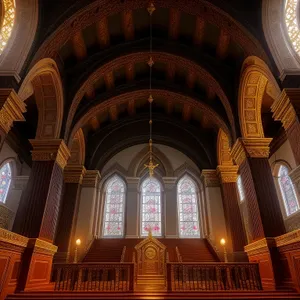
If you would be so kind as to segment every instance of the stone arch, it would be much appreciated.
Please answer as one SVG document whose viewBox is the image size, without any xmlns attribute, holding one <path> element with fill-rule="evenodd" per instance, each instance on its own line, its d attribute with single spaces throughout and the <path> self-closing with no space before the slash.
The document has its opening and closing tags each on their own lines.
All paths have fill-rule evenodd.
<svg viewBox="0 0 300 300">
<path fill-rule="evenodd" d="M 280 73 L 281 80 L 284 80 L 285 75 L 290 74 L 300 73 L 300 61 L 299 57 L 296 53 L 292 46 L 288 36 L 285 24 L 284 16 L 285 6 L 285 0 L 263 0 L 262 7 L 262 17 L 264 34 L 270 50 Z"/>
<path fill-rule="evenodd" d="M 19 75 L 24 65 L 26 59 L 32 46 L 37 31 L 38 19 L 38 0 L 15 0 L 16 5 L 15 20 L 11 36 L 7 43 L 5 48 L 0 56 L 0 74 L 7 75 L 13 75 L 18 82 L 21 80 L 20 75 Z"/>
<path fill-rule="evenodd" d="M 85 161 L 85 141 L 84 134 L 81 128 L 76 132 L 76 133 L 72 141 L 71 145 L 69 145 L 69 146 L 71 150 L 71 155 L 68 161 L 68 164 L 73 165 L 84 165 Z"/>
<path fill-rule="evenodd" d="M 260 59 L 254 56 L 251 56 L 246 58 L 242 67 L 241 80 L 240 80 L 238 104 L 239 110 L 239 119 L 242 137 L 245 138 L 263 138 L 264 134 L 261 116 L 261 110 L 265 92 L 274 100 L 280 95 L 280 89 L 274 77 L 266 64 Z"/>
<path fill-rule="evenodd" d="M 228 137 L 225 132 L 221 129 L 219 129 L 217 140 L 217 157 L 218 165 L 233 165 L 233 162 L 231 156 L 231 151 L 230 142 Z"/>
<path fill-rule="evenodd" d="M 59 138 L 60 134 L 63 115 L 64 100 L 63 87 L 59 71 L 55 62 L 51 59 L 47 58 L 39 61 L 29 72 L 22 83 L 19 93 L 21 100 L 25 101 L 30 95 L 34 94 L 39 114 L 38 119 L 38 126 L 36 134 L 36 138 L 43 139 Z"/>
</svg>

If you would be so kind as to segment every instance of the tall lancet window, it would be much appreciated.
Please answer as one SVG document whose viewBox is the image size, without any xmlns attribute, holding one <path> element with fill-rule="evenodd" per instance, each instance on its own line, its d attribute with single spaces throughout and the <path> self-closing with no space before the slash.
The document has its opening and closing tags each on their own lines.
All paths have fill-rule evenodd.
<svg viewBox="0 0 300 300">
<path fill-rule="evenodd" d="M 195 238 L 200 237 L 199 222 L 198 199 L 196 186 L 193 180 L 189 176 L 185 176 L 178 182 L 177 189 L 177 201 L 178 205 L 179 225 L 179 233 L 180 237 L 185 238 Z"/>
<path fill-rule="evenodd" d="M 299 204 L 295 190 L 292 182 L 288 174 L 289 172 L 288 168 L 284 165 L 281 165 L 278 172 L 278 180 L 282 197 L 283 198 L 287 216 L 291 215 L 299 210 Z"/>
<path fill-rule="evenodd" d="M 11 168 L 10 163 L 5 163 L 0 170 L 1 177 L 0 186 L 0 202 L 5 204 L 8 193 L 11 182 Z"/>
<path fill-rule="evenodd" d="M 105 199 L 104 215 L 103 228 L 103 237 L 122 237 L 124 234 L 124 221 L 125 199 L 125 193 L 126 187 L 124 182 L 119 176 L 115 175 L 109 179 L 106 186 Z"/>
<path fill-rule="evenodd" d="M 147 179 L 142 183 L 141 192 L 142 192 L 141 199 L 141 236 L 147 236 L 151 228 L 152 236 L 162 236 L 161 205 L 161 186 L 157 179 L 152 177 Z"/>
</svg>

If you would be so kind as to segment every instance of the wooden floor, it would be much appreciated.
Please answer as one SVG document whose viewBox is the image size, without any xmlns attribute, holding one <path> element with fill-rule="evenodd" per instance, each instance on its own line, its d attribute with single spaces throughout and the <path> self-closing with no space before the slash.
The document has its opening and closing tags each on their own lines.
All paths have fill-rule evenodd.
<svg viewBox="0 0 300 300">
<path fill-rule="evenodd" d="M 102 293 L 102 294 L 90 292 L 86 293 L 54 292 L 28 292 L 10 295 L 7 296 L 6 300 L 23 300 L 27 299 L 36 300 L 54 300 L 52 299 L 61 300 L 69 300 L 73 299 L 80 300 L 93 300 L 100 299 L 98 300 L 127 299 L 198 299 L 205 300 L 226 299 L 224 300 L 235 299 L 237 300 L 242 299 L 278 299 L 282 300 L 295 299 L 300 299 L 300 295 L 294 292 L 264 291 L 259 292 L 219 292 L 183 293 L 164 293 L 146 292 L 124 293 Z"/>
</svg>

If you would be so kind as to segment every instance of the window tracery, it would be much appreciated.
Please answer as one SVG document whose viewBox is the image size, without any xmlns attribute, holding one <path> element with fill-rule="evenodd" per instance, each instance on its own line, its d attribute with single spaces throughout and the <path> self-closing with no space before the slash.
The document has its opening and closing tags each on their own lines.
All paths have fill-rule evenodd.
<svg viewBox="0 0 300 300">
<path fill-rule="evenodd" d="M 299 210 L 299 204 L 295 190 L 292 182 L 288 174 L 289 172 L 288 168 L 284 165 L 281 165 L 278 172 L 278 180 L 282 197 L 284 202 L 285 207 L 287 216 L 291 215 Z"/>
<path fill-rule="evenodd" d="M 3 51 L 11 35 L 13 29 L 15 18 L 15 12 L 16 8 L 15 5 L 15 0 L 3 0 L 4 12 L 3 22 L 2 25 L 0 35 L 0 56 Z"/>
<path fill-rule="evenodd" d="M 123 236 L 124 226 L 124 219 L 125 197 L 125 184 L 119 176 L 115 175 L 108 181 L 106 189 L 105 198 L 104 218 L 103 235 L 105 237 L 119 237 Z"/>
<path fill-rule="evenodd" d="M 241 202 L 245 200 L 245 196 L 244 189 L 242 181 L 241 176 L 238 176 L 237 183 L 238 190 L 239 194 L 239 197 Z"/>
<path fill-rule="evenodd" d="M 153 236 L 162 236 L 161 215 L 161 187 L 159 181 L 152 177 L 147 179 L 143 182 L 141 190 L 142 190 L 141 205 L 141 236 L 148 236 L 150 228 Z"/>
<path fill-rule="evenodd" d="M 200 237 L 199 222 L 198 199 L 197 195 L 196 186 L 192 179 L 185 175 L 178 183 L 177 188 L 178 216 L 179 214 L 179 236 L 187 238 Z"/>
<path fill-rule="evenodd" d="M 7 197 L 11 182 L 11 168 L 10 163 L 5 163 L 0 170 L 1 177 L 0 186 L 0 202 L 5 204 Z"/>
<path fill-rule="evenodd" d="M 300 33 L 297 14 L 298 6 L 298 0 L 286 0 L 285 5 L 285 22 L 287 30 L 288 35 L 292 45 L 297 54 L 300 55 Z"/>
</svg>

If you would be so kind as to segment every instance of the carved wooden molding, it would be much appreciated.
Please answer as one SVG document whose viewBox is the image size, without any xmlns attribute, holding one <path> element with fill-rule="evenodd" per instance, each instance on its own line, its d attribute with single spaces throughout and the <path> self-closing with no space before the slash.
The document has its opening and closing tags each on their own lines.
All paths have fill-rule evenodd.
<svg viewBox="0 0 300 300">
<path fill-rule="evenodd" d="M 276 243 L 275 238 L 264 238 L 260 240 L 259 240 L 245 246 L 244 248 L 245 252 L 247 252 L 248 255 L 253 255 L 264 252 L 269 252 L 270 248 L 276 247 Z"/>
<path fill-rule="evenodd" d="M 219 165 L 217 168 L 217 173 L 222 183 L 233 183 L 237 182 L 238 175 L 238 171 L 239 167 L 235 165 L 233 166 L 225 166 Z"/>
<path fill-rule="evenodd" d="M 28 243 L 28 238 L 18 234 L 12 232 L 2 228 L 0 228 L 0 241 L 2 242 L 24 247 L 26 247 Z"/>
<path fill-rule="evenodd" d="M 217 174 L 216 170 L 202 170 L 201 177 L 202 180 L 206 188 L 207 187 L 218 187 L 220 186 L 220 182 L 218 177 Z"/>
<path fill-rule="evenodd" d="M 219 129 L 217 140 L 217 152 L 218 164 L 221 165 L 233 165 L 233 161 L 232 160 L 230 151 L 231 151 L 229 138 L 228 137 L 225 132 L 221 129 Z"/>
<path fill-rule="evenodd" d="M 30 238 L 28 241 L 28 248 L 34 248 L 34 252 L 39 253 L 41 253 L 53 255 L 57 252 L 58 247 L 54 245 L 53 244 L 37 238 Z"/>
<path fill-rule="evenodd" d="M 26 107 L 24 103 L 13 89 L 0 89 L 0 125 L 5 132 L 8 133 L 13 125 L 14 120 L 15 121 L 25 121 L 25 119 L 23 115 L 24 112 L 26 112 Z"/>
<path fill-rule="evenodd" d="M 100 174 L 101 173 L 97 170 L 87 170 L 84 177 L 83 176 L 82 186 L 85 187 L 97 187 L 98 184 L 101 177 Z"/>
<path fill-rule="evenodd" d="M 284 89 L 281 94 L 279 98 L 275 101 L 271 107 L 271 109 L 273 113 L 273 117 L 277 122 L 277 120 L 281 121 L 283 125 L 286 130 L 297 120 L 297 114 L 295 109 L 293 103 L 296 102 L 300 103 L 299 99 L 300 95 L 300 89 Z"/>
<path fill-rule="evenodd" d="M 33 140 L 30 140 L 30 144 L 31 143 L 33 148 L 32 153 L 32 160 L 35 161 L 56 161 L 57 164 L 63 169 L 64 169 L 70 156 L 70 152 L 65 143 L 63 140 L 58 139 L 42 140 L 37 139 Z"/>
<path fill-rule="evenodd" d="M 75 183 L 82 184 L 83 178 L 86 172 L 86 170 L 84 166 L 80 165 L 67 165 L 64 170 L 64 182 L 67 183 Z"/>
<path fill-rule="evenodd" d="M 295 243 L 300 242 L 300 229 L 293 231 L 280 236 L 275 238 L 277 248 L 278 247 L 279 247 L 292 244 Z"/>
</svg>

